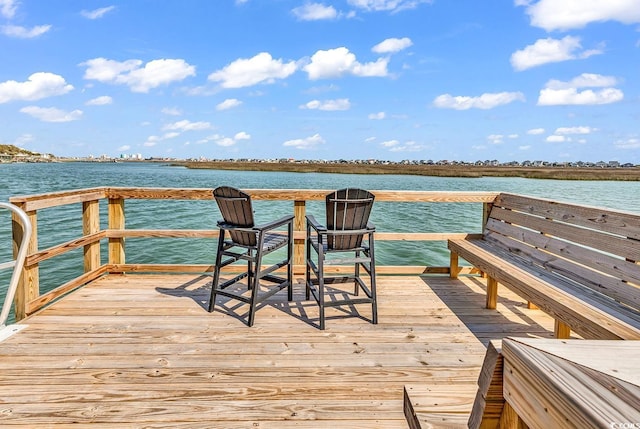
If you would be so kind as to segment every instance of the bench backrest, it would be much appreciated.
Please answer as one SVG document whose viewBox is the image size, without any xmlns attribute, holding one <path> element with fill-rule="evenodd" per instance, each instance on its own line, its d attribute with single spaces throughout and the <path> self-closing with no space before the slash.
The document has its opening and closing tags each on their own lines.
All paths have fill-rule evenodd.
<svg viewBox="0 0 640 429">
<path fill-rule="evenodd" d="M 510 194 L 500 194 L 493 203 L 484 231 L 484 237 L 513 254 L 519 255 L 532 264 L 598 292 L 636 311 L 640 311 L 640 215 L 623 212 Z"/>
</svg>

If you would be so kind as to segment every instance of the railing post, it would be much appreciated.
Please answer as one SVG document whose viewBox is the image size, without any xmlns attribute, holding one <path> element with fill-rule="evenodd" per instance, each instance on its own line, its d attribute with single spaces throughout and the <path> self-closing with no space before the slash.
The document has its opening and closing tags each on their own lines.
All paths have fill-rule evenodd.
<svg viewBox="0 0 640 429">
<path fill-rule="evenodd" d="M 294 200 L 294 231 L 305 231 L 306 204 L 306 200 Z M 305 266 L 305 238 L 298 238 L 294 240 L 294 266 Z"/>
<path fill-rule="evenodd" d="M 17 288 L 14 300 L 15 304 L 15 320 L 19 321 L 27 316 L 27 304 L 40 296 L 39 277 L 39 264 L 28 265 L 28 256 L 27 256 Z M 31 239 L 28 245 L 27 255 L 30 255 L 38 252 L 37 223 L 37 211 L 31 211 L 26 213 L 32 226 L 32 234 Z M 16 258 L 24 232 L 16 214 L 12 214 L 13 257 Z M 22 209 L 23 205 L 17 204 Z"/>
<path fill-rule="evenodd" d="M 482 222 L 482 231 L 480 232 L 483 232 L 487 222 L 489 218 L 490 213 L 493 206 L 493 203 L 489 203 L 485 202 L 484 204 L 483 202 Z"/>
<path fill-rule="evenodd" d="M 99 232 L 100 226 L 99 200 L 83 202 L 83 235 L 85 236 Z M 84 272 L 90 272 L 99 268 L 101 264 L 100 245 L 100 241 L 84 246 Z"/>
<path fill-rule="evenodd" d="M 108 224 L 110 230 L 125 230 L 125 213 L 124 208 L 125 200 L 122 198 L 110 198 L 108 204 Z M 125 264 L 125 241 L 124 237 L 110 237 L 108 241 L 109 264 Z"/>
</svg>

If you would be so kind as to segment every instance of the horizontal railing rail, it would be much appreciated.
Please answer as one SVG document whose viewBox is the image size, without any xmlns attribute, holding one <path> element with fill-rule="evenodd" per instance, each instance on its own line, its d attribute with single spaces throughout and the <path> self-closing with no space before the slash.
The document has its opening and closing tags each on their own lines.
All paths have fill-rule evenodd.
<svg viewBox="0 0 640 429">
<path fill-rule="evenodd" d="M 131 264 L 126 261 L 124 244 L 126 238 L 163 238 L 214 239 L 218 237 L 218 229 L 130 229 L 125 226 L 125 202 L 129 200 L 181 200 L 188 201 L 213 200 L 212 189 L 196 188 L 149 188 L 106 187 L 74 190 L 35 195 L 11 197 L 10 201 L 24 211 L 33 227 L 34 233 L 30 240 L 22 277 L 16 295 L 16 318 L 20 320 L 65 294 L 107 273 L 144 272 L 210 272 L 213 267 L 209 264 Z M 305 222 L 307 203 L 311 201 L 324 201 L 325 197 L 332 190 L 304 189 L 242 189 L 255 200 L 292 202 L 294 217 L 294 263 L 299 274 L 304 264 Z M 82 232 L 80 236 L 44 249 L 38 249 L 38 211 L 75 204 L 82 204 Z M 497 192 L 469 192 L 381 190 L 373 192 L 377 202 L 406 203 L 482 203 L 483 210 L 478 215 L 478 227 L 482 226 L 490 206 L 496 196 Z M 40 293 L 39 267 L 41 263 L 78 249 L 83 249 L 84 274 L 56 287 L 44 294 Z M 376 241 L 439 241 L 469 236 L 468 232 L 422 232 L 418 230 L 419 225 L 415 225 L 413 232 L 381 231 L 376 233 Z M 448 267 L 429 267 L 425 262 L 425 266 L 379 266 L 378 274 L 405 274 L 448 273 Z M 100 201 L 106 201 L 106 228 L 101 228 Z M 107 264 L 101 263 L 101 243 L 107 242 Z"/>
</svg>

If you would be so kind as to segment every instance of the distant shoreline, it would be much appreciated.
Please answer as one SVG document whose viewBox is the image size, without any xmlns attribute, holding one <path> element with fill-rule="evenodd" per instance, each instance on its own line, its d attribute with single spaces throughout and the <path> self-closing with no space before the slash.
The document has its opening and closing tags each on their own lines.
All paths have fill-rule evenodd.
<svg viewBox="0 0 640 429">
<path fill-rule="evenodd" d="M 257 162 L 203 162 L 173 161 L 171 166 L 181 166 L 191 169 L 210 169 L 244 171 L 283 172 L 318 173 L 347 174 L 380 174 L 475 178 L 486 177 L 513 177 L 537 179 L 572 180 L 640 181 L 640 167 L 603 168 L 593 167 L 586 168 L 580 167 L 522 167 L 500 166 L 439 165 L 385 164 L 376 165 L 349 163 L 279 163 Z"/>
</svg>

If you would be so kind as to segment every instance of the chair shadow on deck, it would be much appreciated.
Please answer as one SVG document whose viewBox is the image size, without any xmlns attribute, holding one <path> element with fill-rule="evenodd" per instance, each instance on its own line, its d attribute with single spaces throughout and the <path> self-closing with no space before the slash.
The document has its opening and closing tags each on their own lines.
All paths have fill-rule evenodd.
<svg viewBox="0 0 640 429">
<path fill-rule="evenodd" d="M 443 302 L 480 342 L 487 346 L 490 340 L 501 340 L 506 337 L 554 338 L 553 320 L 541 310 L 527 308 L 527 302 L 502 287 L 500 293 L 497 309 L 493 310 L 485 308 L 486 300 L 486 285 L 483 278 L 473 276 L 461 277 L 459 279 L 434 282 L 430 282 L 430 277 L 422 277 L 422 279 L 438 298 Z M 543 326 L 540 321 L 547 322 L 550 326 Z"/>
<path fill-rule="evenodd" d="M 304 277 L 294 279 L 294 292 L 292 302 L 287 301 L 286 293 L 277 294 L 265 301 L 258 304 L 257 310 L 268 307 L 278 310 L 286 315 L 315 328 L 319 328 L 319 315 L 318 308 L 314 300 L 306 300 L 305 295 L 305 288 Z M 211 275 L 200 275 L 187 282 L 174 287 L 156 287 L 155 289 L 158 293 L 178 298 L 189 298 L 204 310 L 208 310 L 208 301 L 212 283 Z M 249 306 L 242 302 L 223 296 L 218 296 L 216 302 L 216 308 L 213 314 L 229 316 L 245 324 L 249 314 Z M 356 305 L 345 305 L 340 307 L 334 307 L 332 314 L 326 316 L 327 320 L 333 320 L 351 318 L 355 317 L 367 322 L 371 321 L 369 314 L 360 314 Z M 334 301 L 348 299 L 350 293 L 327 286 L 326 299 Z M 244 288 L 247 294 L 246 285 L 239 284 L 237 289 Z"/>
</svg>

